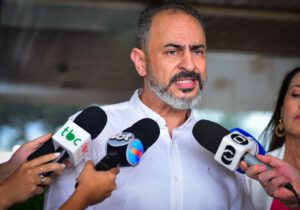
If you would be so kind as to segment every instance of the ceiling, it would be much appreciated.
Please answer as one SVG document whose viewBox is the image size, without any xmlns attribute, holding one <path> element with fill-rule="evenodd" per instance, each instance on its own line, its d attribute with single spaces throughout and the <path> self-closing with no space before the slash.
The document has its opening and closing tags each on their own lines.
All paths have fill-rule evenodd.
<svg viewBox="0 0 300 210">
<path fill-rule="evenodd" d="M 141 85 L 141 80 L 137 77 L 129 57 L 130 50 L 134 45 L 135 26 L 140 12 L 145 8 L 148 3 L 155 3 L 161 1 L 139 1 L 61 0 L 3 0 L 0 7 L 1 11 L 0 40 L 0 100 L 13 101 L 32 101 L 49 103 L 76 104 L 80 105 L 94 101 L 102 103 L 111 103 L 127 99 L 134 89 Z M 189 2 L 203 15 L 207 35 L 209 51 L 253 53 L 258 54 L 291 57 L 300 57 L 300 0 L 195 0 Z"/>
</svg>

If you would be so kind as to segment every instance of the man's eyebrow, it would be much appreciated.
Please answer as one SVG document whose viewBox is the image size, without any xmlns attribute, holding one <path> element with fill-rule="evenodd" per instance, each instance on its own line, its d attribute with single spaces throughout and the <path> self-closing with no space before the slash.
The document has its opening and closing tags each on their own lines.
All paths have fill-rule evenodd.
<svg viewBox="0 0 300 210">
<path fill-rule="evenodd" d="M 183 46 L 176 44 L 170 43 L 163 46 L 166 47 L 171 47 L 178 48 L 182 48 Z"/>
<path fill-rule="evenodd" d="M 192 50 L 201 49 L 206 49 L 205 45 L 201 44 L 196 44 L 198 45 L 191 45 L 188 47 Z M 178 49 L 183 48 L 183 46 L 178 44 L 169 43 L 169 44 L 164 45 L 164 47 L 173 47 Z"/>
<path fill-rule="evenodd" d="M 188 47 L 192 50 L 201 49 L 206 49 L 205 45 L 200 44 L 198 45 L 192 45 Z"/>
</svg>

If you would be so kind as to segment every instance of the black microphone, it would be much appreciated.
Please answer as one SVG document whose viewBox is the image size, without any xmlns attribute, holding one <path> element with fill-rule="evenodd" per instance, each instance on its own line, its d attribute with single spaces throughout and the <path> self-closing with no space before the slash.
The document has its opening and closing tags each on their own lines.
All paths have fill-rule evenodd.
<svg viewBox="0 0 300 210">
<path fill-rule="evenodd" d="M 234 132 L 230 132 L 225 128 L 218 124 L 208 120 L 199 120 L 193 128 L 193 134 L 198 143 L 206 149 L 215 155 L 214 157 L 216 161 L 217 161 L 228 169 L 233 171 L 237 169 L 241 160 L 244 160 L 248 165 L 261 164 L 266 165 L 268 170 L 273 169 L 270 166 L 258 160 L 254 155 L 258 154 L 259 149 L 258 145 L 256 141 L 252 139 L 247 137 L 240 132 L 236 130 Z"/>
<path fill-rule="evenodd" d="M 40 156 L 54 152 L 60 152 L 60 156 L 56 159 L 49 162 L 56 162 L 61 163 L 68 158 L 73 165 L 77 165 L 82 159 L 86 154 L 88 150 L 88 146 L 89 142 L 98 136 L 104 128 L 107 121 L 107 117 L 104 111 L 100 107 L 96 106 L 90 106 L 85 109 L 72 121 L 68 120 L 52 137 L 52 139 L 47 142 L 40 148 L 29 156 L 27 160 L 31 160 Z M 44 175 L 48 176 L 53 172 L 49 172 Z"/>
<path fill-rule="evenodd" d="M 153 120 L 149 118 L 145 118 L 140 120 L 135 123 L 130 127 L 119 133 L 109 138 L 107 145 L 107 155 L 94 167 L 98 171 L 108 170 L 118 166 L 124 167 L 125 166 L 134 166 L 138 164 L 144 152 L 156 141 L 159 136 L 160 132 L 158 124 Z"/>
<path fill-rule="evenodd" d="M 235 131 L 234 132 L 230 132 L 225 128 L 218 124 L 208 120 L 199 120 L 193 128 L 192 132 L 195 138 L 199 144 L 212 153 L 215 154 L 214 159 L 221 164 L 230 170 L 233 171 L 237 169 L 241 160 L 243 160 L 250 166 L 257 164 L 261 164 L 265 165 L 267 170 L 272 170 L 272 167 L 267 164 L 260 161 L 254 156 L 256 152 L 252 152 L 257 146 L 255 141 L 248 138 L 239 132 Z M 292 191 L 296 197 L 299 204 L 299 197 L 297 196 L 293 187 L 289 182 L 283 186 Z"/>
</svg>

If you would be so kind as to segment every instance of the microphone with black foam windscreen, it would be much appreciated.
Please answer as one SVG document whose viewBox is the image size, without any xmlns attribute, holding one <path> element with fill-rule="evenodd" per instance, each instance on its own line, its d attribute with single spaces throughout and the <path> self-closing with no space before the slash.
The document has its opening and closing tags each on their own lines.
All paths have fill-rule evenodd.
<svg viewBox="0 0 300 210">
<path fill-rule="evenodd" d="M 241 133 L 242 129 L 235 129 L 232 133 L 225 128 L 218 124 L 208 120 L 199 120 L 195 125 L 192 132 L 196 140 L 205 148 L 212 153 L 215 154 L 214 159 L 227 168 L 233 171 L 239 168 L 239 164 L 242 159 L 250 166 L 256 164 L 264 164 L 268 169 L 272 168 L 268 165 L 259 161 L 254 155 L 265 153 L 259 153 L 260 147 L 258 142 L 253 139 L 246 136 Z"/>
<path fill-rule="evenodd" d="M 109 138 L 107 142 L 107 154 L 94 168 L 99 171 L 108 170 L 115 167 L 120 166 L 122 167 L 127 166 L 134 166 L 138 164 L 144 152 L 156 141 L 159 136 L 160 132 L 158 124 L 153 120 L 149 118 L 145 118 L 140 120 L 135 123 L 130 127 L 119 133 Z"/>
<path fill-rule="evenodd" d="M 69 120 L 53 135 L 51 140 L 48 141 L 49 143 L 39 149 L 28 157 L 28 160 L 31 160 L 37 157 L 53 152 L 60 152 L 60 156 L 56 159 L 49 162 L 55 162 L 62 163 L 66 159 L 70 160 L 71 164 L 75 166 L 80 162 L 87 153 L 89 148 L 89 142 L 93 139 L 97 137 L 101 132 L 105 126 L 107 121 L 107 117 L 104 111 L 100 107 L 96 106 L 90 106 L 83 110 L 73 121 Z M 44 174 L 48 177 L 52 172 Z"/>
<path fill-rule="evenodd" d="M 240 161 L 244 160 L 249 166 L 257 164 L 262 164 L 266 166 L 267 170 L 272 170 L 271 166 L 258 160 L 254 155 L 258 154 L 259 149 L 258 145 L 259 143 L 248 137 L 242 134 L 241 129 L 234 129 L 233 132 L 230 132 L 225 128 L 218 124 L 208 120 L 199 120 L 193 128 L 192 132 L 195 138 L 199 144 L 212 153 L 215 154 L 214 159 L 221 164 L 230 170 L 233 171 L 239 168 Z M 291 184 L 289 182 L 283 186 L 292 191 L 296 198 L 298 203 L 300 204 L 300 201 L 297 193 Z"/>
</svg>

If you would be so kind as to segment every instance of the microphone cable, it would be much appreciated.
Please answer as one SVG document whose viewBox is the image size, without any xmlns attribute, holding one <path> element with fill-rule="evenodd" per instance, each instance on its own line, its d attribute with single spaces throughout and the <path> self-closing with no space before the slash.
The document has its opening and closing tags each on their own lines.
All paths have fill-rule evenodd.
<svg viewBox="0 0 300 210">
<path fill-rule="evenodd" d="M 284 187 L 291 191 L 293 194 L 296 200 L 299 207 L 300 207 L 300 199 L 298 194 L 294 188 L 292 184 L 288 183 L 284 185 Z"/>
</svg>

